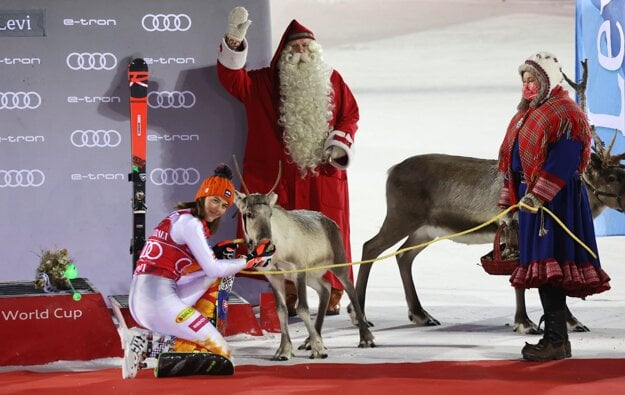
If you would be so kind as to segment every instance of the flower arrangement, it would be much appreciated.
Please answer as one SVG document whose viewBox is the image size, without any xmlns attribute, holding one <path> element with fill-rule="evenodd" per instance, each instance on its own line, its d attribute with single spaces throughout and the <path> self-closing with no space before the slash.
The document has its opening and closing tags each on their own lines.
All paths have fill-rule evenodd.
<svg viewBox="0 0 625 395">
<path fill-rule="evenodd" d="M 43 288 L 45 292 L 52 292 L 60 290 L 68 290 L 72 288 L 70 280 L 66 274 L 68 269 L 73 267 L 72 260 L 69 256 L 66 248 L 58 250 L 51 250 L 47 249 L 43 251 L 40 257 L 40 262 L 36 272 L 35 288 Z"/>
</svg>

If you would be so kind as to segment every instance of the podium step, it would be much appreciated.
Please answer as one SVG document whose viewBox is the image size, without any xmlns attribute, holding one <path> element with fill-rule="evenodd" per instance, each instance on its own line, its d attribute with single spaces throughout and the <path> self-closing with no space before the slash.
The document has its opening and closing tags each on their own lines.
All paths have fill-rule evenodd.
<svg viewBox="0 0 625 395">
<path fill-rule="evenodd" d="M 15 365 L 22 366 L 43 364 L 60 360 L 77 361 L 122 356 L 120 340 L 109 310 L 102 296 L 86 278 L 72 279 L 72 284 L 81 297 L 79 301 L 73 300 L 71 291 L 63 291 L 48 293 L 36 288 L 33 281 L 17 282 L 0 282 L 0 326 L 4 335 L 0 337 L 0 349 L 4 350 L 0 357 L 0 366 L 8 366 Z"/>
</svg>

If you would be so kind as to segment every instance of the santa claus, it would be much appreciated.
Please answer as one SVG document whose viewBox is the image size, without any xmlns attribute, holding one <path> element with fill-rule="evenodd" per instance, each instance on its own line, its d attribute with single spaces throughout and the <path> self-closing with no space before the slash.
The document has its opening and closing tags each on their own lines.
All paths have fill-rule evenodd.
<svg viewBox="0 0 625 395">
<path fill-rule="evenodd" d="M 278 173 L 278 164 L 282 162 L 283 174 L 275 191 L 279 195 L 278 204 L 286 209 L 306 209 L 319 211 L 335 221 L 341 229 L 347 258 L 351 262 L 348 183 L 345 169 L 349 167 L 359 114 L 355 98 L 339 73 L 324 62 L 321 47 L 316 41 L 313 32 L 294 20 L 288 26 L 268 67 L 249 71 L 244 68 L 247 59 L 248 45 L 245 35 L 250 24 L 247 11 L 242 7 L 236 7 L 230 13 L 228 30 L 219 47 L 217 70 L 220 81 L 226 90 L 244 104 L 247 113 L 248 129 L 247 140 L 243 162 L 243 177 L 250 191 L 264 193 L 271 188 Z M 327 314 L 338 314 L 343 285 L 329 272 L 327 278 L 332 287 L 332 295 Z M 296 295 L 293 286 L 287 285 L 289 311 L 293 314 Z"/>
</svg>

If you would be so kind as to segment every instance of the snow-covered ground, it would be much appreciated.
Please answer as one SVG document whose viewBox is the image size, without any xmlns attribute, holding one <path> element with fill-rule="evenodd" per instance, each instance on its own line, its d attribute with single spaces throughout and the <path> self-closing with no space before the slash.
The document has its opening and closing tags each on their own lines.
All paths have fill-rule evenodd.
<svg viewBox="0 0 625 395">
<path fill-rule="evenodd" d="M 450 0 L 436 1 L 300 0 L 277 2 L 272 11 L 274 41 L 279 40 L 285 26 L 294 18 L 314 31 L 325 50 L 325 57 L 344 77 L 354 92 L 360 106 L 361 120 L 355 146 L 356 155 L 349 171 L 353 259 L 359 260 L 363 243 L 376 234 L 385 216 L 385 182 L 388 168 L 409 156 L 427 153 L 444 153 L 495 159 L 506 127 L 520 97 L 520 79 L 516 70 L 519 64 L 534 51 L 547 50 L 557 54 L 568 76 L 574 76 L 574 1 L 526 1 Z M 478 265 L 480 257 L 491 249 L 491 245 L 465 245 L 447 240 L 430 245 L 415 259 L 413 270 L 418 294 L 425 309 L 442 323 L 438 327 L 417 327 L 410 323 L 399 274 L 394 258 L 377 262 L 372 270 L 367 293 L 367 316 L 375 325 L 372 329 L 378 348 L 358 349 L 358 330 L 350 324 L 344 309 L 339 316 L 327 317 L 323 335 L 330 357 L 323 362 L 359 362 L 366 363 L 445 360 L 516 359 L 525 341 L 535 342 L 540 337 L 519 335 L 512 331 L 515 307 L 514 292 L 505 276 L 490 276 Z M 573 356 L 577 358 L 625 358 L 625 268 L 622 264 L 625 237 L 605 237 L 598 240 L 603 266 L 612 278 L 610 291 L 581 300 L 569 298 L 567 302 L 574 315 L 590 328 L 590 333 L 571 333 Z M 266 364 L 279 345 L 279 334 L 268 334 L 261 338 L 241 335 L 230 338 L 237 364 Z M 537 323 L 542 313 L 537 291 L 529 290 L 526 297 L 529 317 Z M 290 330 L 294 345 L 298 346 L 308 335 L 301 321 L 293 318 Z M 295 351 L 296 356 L 289 363 L 309 363 L 308 352 Z M 310 290 L 311 307 L 316 305 L 316 295 Z M 344 296 L 342 305 L 346 306 L 349 300 Z"/>
<path fill-rule="evenodd" d="M 351 221 L 353 258 L 359 261 L 362 244 L 376 234 L 385 215 L 385 181 L 388 168 L 409 156 L 435 152 L 495 159 L 503 134 L 520 96 L 520 82 L 516 67 L 528 56 L 539 49 L 556 53 L 568 75 L 574 76 L 574 1 L 478 0 L 403 1 L 343 0 L 280 0 L 272 3 L 272 17 L 275 42 L 291 19 L 295 18 L 313 30 L 324 47 L 326 60 L 340 71 L 354 92 L 360 106 L 361 120 L 355 146 L 356 154 L 350 170 Z M 370 349 L 358 349 L 358 331 L 351 324 L 344 309 L 339 316 L 327 317 L 323 334 L 330 358 L 318 362 L 350 362 L 371 363 L 451 360 L 518 359 L 524 341 L 536 342 L 538 337 L 513 333 L 514 293 L 505 276 L 489 276 L 478 265 L 480 257 L 491 249 L 490 245 L 465 245 L 446 240 L 431 245 L 415 259 L 413 270 L 420 300 L 427 311 L 442 323 L 435 327 L 416 327 L 408 321 L 407 310 L 399 275 L 394 258 L 377 262 L 371 273 L 367 296 L 367 316 L 375 325 L 372 329 L 378 347 Z M 605 237 L 597 240 L 604 269 L 612 276 L 612 290 L 584 299 L 568 299 L 570 310 L 592 331 L 570 334 L 574 358 L 625 358 L 625 294 L 624 237 Z M 279 333 L 260 336 L 237 335 L 229 338 L 237 365 L 277 364 L 269 360 L 279 345 Z M 527 292 L 528 315 L 537 323 L 542 312 L 536 289 Z M 296 347 L 308 336 L 300 319 L 291 319 L 290 334 Z M 70 367 L 81 370 L 120 364 L 119 358 Z M 296 356 L 286 364 L 309 363 L 308 352 L 295 350 Z M 310 306 L 316 306 L 316 295 L 310 290 Z M 75 364 L 56 364 L 57 369 L 66 369 Z"/>
</svg>

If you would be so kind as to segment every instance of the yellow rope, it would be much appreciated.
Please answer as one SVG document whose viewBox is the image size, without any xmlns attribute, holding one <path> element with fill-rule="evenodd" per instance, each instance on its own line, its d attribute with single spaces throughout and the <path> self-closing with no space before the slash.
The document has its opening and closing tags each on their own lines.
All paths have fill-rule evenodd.
<svg viewBox="0 0 625 395">
<path fill-rule="evenodd" d="M 320 266 L 316 266 L 312 268 L 305 268 L 289 270 L 271 270 L 259 272 L 260 271 L 241 271 L 241 273 L 255 275 L 280 274 L 288 274 L 295 273 L 318 270 L 327 270 L 336 267 L 341 267 L 355 265 L 367 264 L 386 259 L 403 253 L 408 251 L 422 248 L 442 240 L 450 239 L 468 234 L 474 232 L 483 228 L 498 220 L 506 215 L 514 209 L 522 205 L 525 208 L 536 213 L 538 209 L 527 205 L 523 203 L 519 203 L 509 207 L 487 221 L 470 229 L 460 232 L 439 237 L 427 242 L 397 250 L 397 251 L 372 259 L 353 262 Z M 596 260 L 596 254 L 569 230 L 558 217 L 545 207 L 539 207 L 549 214 L 565 231 L 572 238 L 590 253 Z"/>
<path fill-rule="evenodd" d="M 540 209 L 544 210 L 548 214 L 552 217 L 557 224 L 559 224 L 568 235 L 585 249 L 593 258 L 597 259 L 596 254 L 584 243 L 567 228 L 564 224 L 555 214 L 545 207 L 541 205 Z M 527 205 L 521 202 L 517 205 L 520 205 L 535 213 L 539 210 L 538 209 Z"/>
</svg>

